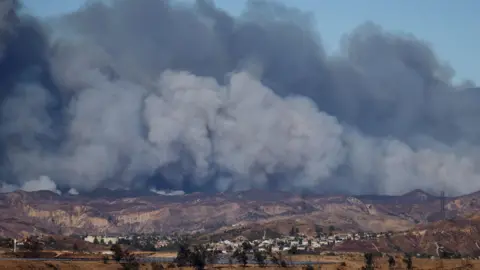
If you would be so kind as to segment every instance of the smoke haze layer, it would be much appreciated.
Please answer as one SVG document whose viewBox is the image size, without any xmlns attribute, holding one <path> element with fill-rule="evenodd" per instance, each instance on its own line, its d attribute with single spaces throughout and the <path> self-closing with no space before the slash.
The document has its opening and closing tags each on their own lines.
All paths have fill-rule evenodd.
<svg viewBox="0 0 480 270">
<path fill-rule="evenodd" d="M 194 4 L 157 0 L 118 0 L 108 4 L 93 2 L 81 10 L 49 22 L 19 14 L 18 2 L 7 0 L 0 4 L 2 19 L 0 23 L 1 147 L 2 158 L 1 171 L 4 190 L 26 187 L 30 190 L 45 182 L 45 189 L 55 190 L 59 187 L 81 192 L 101 187 L 119 187 L 197 191 L 244 190 L 254 188 L 324 192 L 399 194 L 417 188 L 437 192 L 444 189 L 451 195 L 480 189 L 478 151 L 480 128 L 476 123 L 480 115 L 480 93 L 474 84 L 454 85 L 452 68 L 442 62 L 425 42 L 410 35 L 390 33 L 368 21 L 343 37 L 340 55 L 326 56 L 311 15 L 271 1 L 249 0 L 242 16 L 234 17 L 215 7 L 209 0 L 199 0 Z"/>
</svg>

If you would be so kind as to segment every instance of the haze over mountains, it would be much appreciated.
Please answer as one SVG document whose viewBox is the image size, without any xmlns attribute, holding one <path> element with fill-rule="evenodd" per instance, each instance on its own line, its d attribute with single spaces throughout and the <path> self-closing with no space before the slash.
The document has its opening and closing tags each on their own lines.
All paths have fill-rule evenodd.
<svg viewBox="0 0 480 270">
<path fill-rule="evenodd" d="M 240 17 L 234 17 L 215 7 L 210 1 L 198 0 L 193 4 L 155 0 L 116 0 L 110 5 L 94 2 L 80 10 L 49 23 L 21 13 L 17 0 L 4 0 L 0 6 L 0 83 L 1 89 L 0 122 L 1 178 L 3 191 L 57 189 L 83 193 L 103 187 L 118 188 L 195 191 L 235 191 L 258 189 L 354 194 L 402 194 L 417 188 L 434 193 L 444 190 L 451 195 L 480 190 L 479 171 L 479 139 L 480 93 L 470 81 L 461 86 L 451 83 L 454 71 L 434 54 L 426 42 L 410 35 L 389 33 L 374 23 L 367 22 L 345 36 L 340 55 L 330 56 L 325 54 L 311 15 L 271 1 L 251 0 Z"/>
</svg>

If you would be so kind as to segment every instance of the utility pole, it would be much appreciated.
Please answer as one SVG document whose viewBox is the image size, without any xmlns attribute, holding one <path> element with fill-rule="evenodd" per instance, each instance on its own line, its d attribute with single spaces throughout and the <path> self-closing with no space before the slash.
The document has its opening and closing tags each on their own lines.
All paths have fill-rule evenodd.
<svg viewBox="0 0 480 270">
<path fill-rule="evenodd" d="M 13 242 L 13 252 L 16 253 L 17 247 L 17 241 L 14 237 Z"/>
</svg>

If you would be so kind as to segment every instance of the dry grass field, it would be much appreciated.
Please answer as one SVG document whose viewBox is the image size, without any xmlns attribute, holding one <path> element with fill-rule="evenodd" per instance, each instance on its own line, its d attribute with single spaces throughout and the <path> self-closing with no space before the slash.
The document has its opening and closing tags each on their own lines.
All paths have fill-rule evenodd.
<svg viewBox="0 0 480 270">
<path fill-rule="evenodd" d="M 74 261 L 69 262 L 49 261 L 15 261 L 0 261 L 0 269 L 11 270 L 27 270 L 40 269 L 51 270 L 55 269 L 68 270 L 119 270 L 123 269 L 120 264 L 111 261 L 106 264 L 102 262 Z M 285 256 L 286 262 L 293 261 L 307 261 L 311 262 L 315 269 L 330 270 L 338 270 L 361 269 L 364 263 L 362 254 L 347 254 L 334 256 L 312 255 L 307 255 Z M 419 259 L 413 258 L 413 265 L 415 270 L 435 270 L 439 269 L 448 270 L 457 270 L 480 269 L 480 260 L 472 260 L 468 261 L 459 259 L 445 260 Z M 387 258 L 375 258 L 375 269 L 389 269 L 388 266 Z M 207 269 L 243 269 L 243 267 L 236 265 L 232 266 L 226 265 L 216 265 L 207 267 Z M 402 256 L 395 256 L 396 264 L 395 270 L 406 269 L 406 265 L 402 261 Z M 255 265 L 249 265 L 245 268 L 250 270 L 261 269 L 282 269 L 277 266 L 260 267 Z M 140 269 L 145 270 L 158 270 L 151 263 L 141 264 Z M 165 255 L 173 256 L 174 254 L 165 254 L 161 253 L 155 254 L 143 254 L 147 256 L 165 257 Z M 305 266 L 288 267 L 288 269 L 305 269 Z M 331 264 L 325 264 L 319 265 L 318 262 L 331 262 Z M 168 268 L 171 269 L 194 269 L 187 267 L 181 268 Z M 162 265 L 167 269 L 167 264 Z"/>
<path fill-rule="evenodd" d="M 118 263 L 111 263 L 105 264 L 102 262 L 47 262 L 7 261 L 2 261 L 0 264 L 0 269 L 11 270 L 31 270 L 35 269 L 46 270 L 58 269 L 65 270 L 119 270 L 123 269 Z M 469 267 L 463 264 L 461 260 L 455 260 L 443 261 L 443 266 L 437 261 L 432 261 L 424 259 L 414 261 L 414 269 L 419 270 L 430 270 L 442 269 L 446 270 L 455 269 L 461 270 L 472 269 L 480 269 L 480 263 L 473 263 L 473 265 Z M 313 265 L 314 269 L 331 270 L 338 270 L 361 269 L 363 263 L 359 261 L 347 261 L 344 263 L 339 263 L 328 265 Z M 207 267 L 207 269 L 243 269 L 243 267 L 237 265 L 233 266 L 220 265 L 222 266 Z M 249 265 L 245 268 L 250 270 L 271 269 L 283 269 L 278 267 L 272 266 L 262 268 L 254 265 Z M 156 270 L 160 268 L 155 268 L 150 264 L 142 264 L 140 267 L 141 270 Z M 375 269 L 389 269 L 387 263 L 382 263 L 377 265 Z M 288 267 L 295 270 L 305 269 L 305 266 Z M 396 267 L 395 269 L 406 269 L 404 265 L 400 263 Z M 168 268 L 171 269 L 178 269 L 189 270 L 194 268 L 188 267 L 184 267 L 182 268 Z M 163 265 L 166 269 L 167 265 Z"/>
</svg>

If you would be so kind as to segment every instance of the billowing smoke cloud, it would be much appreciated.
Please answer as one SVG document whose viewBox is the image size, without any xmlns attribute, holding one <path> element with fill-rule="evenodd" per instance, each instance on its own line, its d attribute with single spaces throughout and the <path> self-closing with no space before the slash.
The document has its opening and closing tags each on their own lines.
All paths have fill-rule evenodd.
<svg viewBox="0 0 480 270">
<path fill-rule="evenodd" d="M 7 192 L 11 192 L 19 189 L 25 191 L 29 192 L 38 191 L 51 191 L 56 193 L 60 195 L 61 191 L 57 189 L 56 183 L 52 181 L 49 177 L 45 176 L 41 176 L 37 179 L 31 180 L 26 182 L 20 187 L 15 185 L 7 184 L 3 184 L 0 188 L 0 192 L 4 193 Z"/>
<path fill-rule="evenodd" d="M 74 188 L 70 188 L 68 192 L 69 195 L 79 195 L 79 192 L 75 189 Z"/>
<path fill-rule="evenodd" d="M 417 188 L 433 191 L 445 190 L 452 194 L 469 192 L 480 188 L 478 151 L 480 128 L 476 123 L 480 115 L 480 92 L 471 81 L 460 86 L 453 83 L 454 70 L 441 62 L 426 43 L 412 36 L 388 33 L 379 26 L 368 22 L 346 35 L 341 45 L 341 54 L 332 56 L 325 55 L 311 16 L 271 1 L 249 1 L 241 17 L 234 17 L 215 7 L 210 1 L 200 0 L 193 4 L 156 0 L 117 0 L 109 4 L 95 3 L 48 24 L 19 14 L 14 0 L 1 2 L 0 13 L 5 14 L 0 25 L 1 36 L 0 81 L 2 88 L 1 122 L 2 176 L 4 187 L 20 186 L 45 174 L 61 188 L 86 191 L 99 187 L 124 188 L 154 188 L 158 190 L 210 191 L 243 190 L 254 188 L 326 192 L 367 193 L 402 193 Z"/>
</svg>

